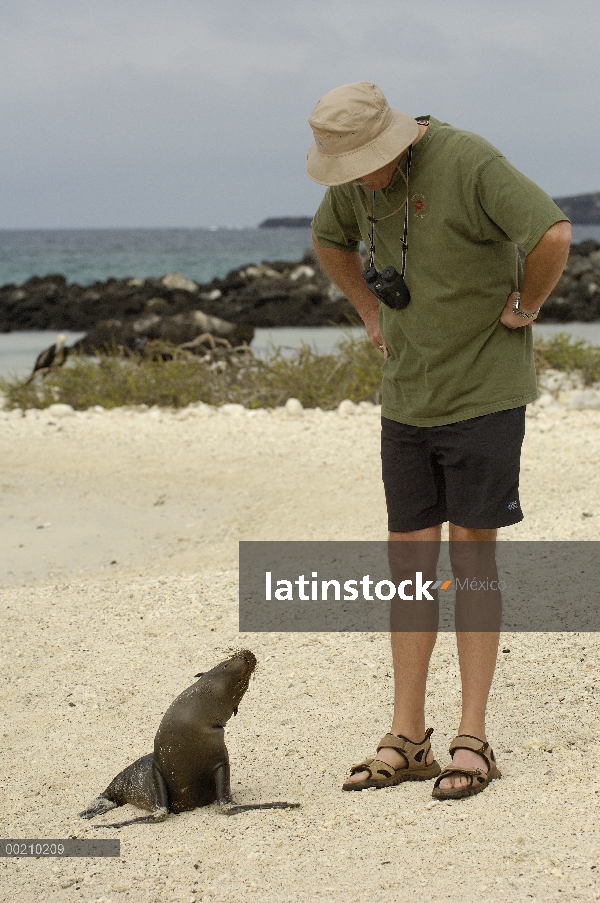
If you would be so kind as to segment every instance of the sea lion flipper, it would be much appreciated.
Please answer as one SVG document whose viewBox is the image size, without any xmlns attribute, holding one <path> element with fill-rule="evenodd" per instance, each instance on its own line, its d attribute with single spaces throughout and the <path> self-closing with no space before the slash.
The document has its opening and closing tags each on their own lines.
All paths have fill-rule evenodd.
<svg viewBox="0 0 600 903">
<path fill-rule="evenodd" d="M 79 813 L 80 818 L 89 819 L 104 813 L 116 807 L 117 803 L 105 797 L 100 796 L 91 802 L 87 809 Z"/>
<path fill-rule="evenodd" d="M 280 801 L 268 803 L 256 804 L 245 804 L 239 805 L 232 802 L 220 806 L 221 811 L 227 815 L 234 815 L 246 811 L 262 809 L 284 809 L 299 808 L 301 804 Z"/>
<path fill-rule="evenodd" d="M 234 805 L 231 795 L 230 784 L 230 770 L 229 761 L 224 761 L 216 768 L 213 773 L 215 783 L 216 797 L 218 803 L 221 808 Z"/>
<path fill-rule="evenodd" d="M 256 804 L 245 804 L 239 805 L 231 798 L 230 783 L 230 770 L 229 763 L 227 762 L 220 765 L 214 772 L 215 784 L 218 804 L 222 813 L 228 815 L 233 815 L 241 812 L 259 809 L 281 809 L 298 808 L 300 804 L 280 801 L 276 802 Z"/>
<path fill-rule="evenodd" d="M 160 807 L 148 815 L 135 818 L 118 823 L 111 823 L 97 824 L 92 827 L 96 828 L 118 828 L 129 825 L 139 823 L 153 823 L 165 820 L 168 814 L 168 808 Z"/>
<path fill-rule="evenodd" d="M 145 781 L 150 797 L 149 801 L 154 807 L 151 813 L 146 816 L 142 816 L 119 823 L 96 825 L 93 827 L 112 828 L 119 828 L 127 825 L 139 823 L 153 823 L 165 820 L 169 811 L 169 807 L 168 788 L 160 770 L 153 756 L 145 758 L 145 762 L 152 761 L 151 773 L 149 781 Z"/>
<path fill-rule="evenodd" d="M 107 789 L 107 796 L 109 790 L 114 787 L 120 791 L 116 801 L 103 808 L 98 807 L 97 815 L 115 806 L 130 803 L 137 805 L 141 802 L 143 808 L 151 809 L 150 814 L 118 823 L 107 823 L 93 826 L 100 828 L 117 828 L 136 823 L 151 823 L 163 821 L 167 817 L 169 810 L 169 801 L 167 785 L 159 768 L 151 754 L 138 760 L 118 775 Z M 142 790 L 143 801 L 137 798 Z M 101 802 L 103 798 L 101 797 L 92 804 Z M 83 817 L 92 817 L 90 814 Z M 107 798 L 106 802 L 111 803 Z"/>
</svg>

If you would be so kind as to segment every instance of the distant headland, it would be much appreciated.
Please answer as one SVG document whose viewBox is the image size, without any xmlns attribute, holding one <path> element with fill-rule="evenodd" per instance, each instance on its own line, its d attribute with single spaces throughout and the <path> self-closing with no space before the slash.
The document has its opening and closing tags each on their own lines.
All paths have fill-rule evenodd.
<svg viewBox="0 0 600 903">
<path fill-rule="evenodd" d="M 268 218 L 259 224 L 259 228 L 307 228 L 311 227 L 312 217 L 288 217 Z"/>
<path fill-rule="evenodd" d="M 584 225 L 600 225 L 600 192 L 591 193 L 554 199 L 555 203 L 569 218 L 573 224 Z M 307 228 L 311 227 L 312 217 L 281 217 L 269 218 L 260 223 L 259 228 Z"/>
<path fill-rule="evenodd" d="M 600 192 L 595 192 L 581 195 L 559 198 L 554 199 L 556 204 L 569 218 L 573 224 L 584 225 L 600 225 Z"/>
</svg>

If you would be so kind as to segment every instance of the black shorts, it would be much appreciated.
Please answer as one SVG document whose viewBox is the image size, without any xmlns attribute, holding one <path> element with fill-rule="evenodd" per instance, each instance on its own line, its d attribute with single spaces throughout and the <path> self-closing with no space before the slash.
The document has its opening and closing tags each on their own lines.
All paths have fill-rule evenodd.
<svg viewBox="0 0 600 903">
<path fill-rule="evenodd" d="M 417 427 L 382 418 L 382 434 L 381 443 L 382 471 L 388 514 L 388 528 L 390 532 L 405 532 L 428 528 L 448 520 L 457 526 L 476 529 L 493 529 L 517 523 L 523 519 L 518 493 L 520 454 L 525 431 L 525 406 L 441 426 Z"/>
</svg>

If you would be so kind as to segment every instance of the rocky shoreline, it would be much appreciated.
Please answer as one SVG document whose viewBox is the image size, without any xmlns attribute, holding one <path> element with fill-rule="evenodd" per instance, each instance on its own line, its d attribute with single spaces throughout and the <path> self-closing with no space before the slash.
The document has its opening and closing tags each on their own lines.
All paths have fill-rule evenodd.
<svg viewBox="0 0 600 903">
<path fill-rule="evenodd" d="M 124 336 L 158 338 L 178 343 L 191 341 L 202 332 L 211 331 L 205 317 L 226 321 L 220 335 L 228 335 L 232 343 L 251 340 L 253 328 L 302 327 L 345 325 L 357 321 L 357 315 L 350 303 L 318 267 L 312 252 L 308 251 L 301 262 L 264 262 L 259 266 L 251 264 L 232 271 L 224 278 L 200 285 L 174 272 L 159 279 L 111 279 L 88 286 L 67 282 L 63 275 L 34 276 L 22 285 L 11 284 L 0 287 L 0 333 L 20 330 L 99 331 L 104 336 L 114 334 L 118 344 Z M 538 322 L 591 322 L 600 320 L 600 244 L 592 239 L 573 246 L 562 278 L 544 307 Z"/>
<path fill-rule="evenodd" d="M 243 327 L 316 326 L 347 323 L 357 315 L 350 304 L 318 268 L 311 252 L 307 252 L 301 262 L 277 261 L 260 265 L 250 264 L 232 271 L 222 279 L 216 278 L 207 284 L 198 284 L 177 273 L 171 273 L 159 279 L 111 279 L 88 286 L 67 283 L 65 277 L 59 274 L 32 278 L 21 285 L 11 284 L 0 287 L 0 332 L 19 330 L 58 330 L 81 331 L 90 330 L 106 320 L 128 323 L 150 316 L 173 317 L 200 310 L 205 314 Z"/>
<path fill-rule="evenodd" d="M 600 243 L 590 239 L 577 244 L 572 245 L 568 261 L 562 276 L 552 294 L 546 302 L 538 319 L 539 322 L 593 322 L 600 319 Z"/>
</svg>

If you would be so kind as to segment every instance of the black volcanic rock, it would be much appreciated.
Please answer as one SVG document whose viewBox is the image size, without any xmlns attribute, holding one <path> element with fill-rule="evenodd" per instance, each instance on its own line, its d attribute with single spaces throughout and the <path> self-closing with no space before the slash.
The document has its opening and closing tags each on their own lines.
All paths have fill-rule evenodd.
<svg viewBox="0 0 600 903">
<path fill-rule="evenodd" d="M 161 316 L 155 313 L 146 314 L 136 319 L 125 322 L 119 319 L 110 319 L 100 322 L 83 338 L 74 344 L 73 350 L 79 353 L 90 354 L 127 349 L 131 351 L 142 351 L 148 341 L 158 340 L 175 345 L 181 345 L 192 342 L 200 336 L 209 334 L 215 338 L 226 339 L 232 347 L 251 343 L 255 331 L 251 326 L 231 324 L 219 318 L 209 316 L 199 310 L 192 310 L 170 316 Z"/>
<path fill-rule="evenodd" d="M 600 320 L 600 244 L 593 240 L 588 240 L 576 245 L 572 245 L 565 269 L 557 285 L 543 307 L 538 319 L 539 323 L 554 322 L 592 322 Z"/>
<path fill-rule="evenodd" d="M 277 261 L 273 263 L 249 264 L 205 285 L 198 285 L 177 274 L 171 274 L 161 279 L 111 279 L 88 286 L 67 283 L 63 275 L 34 277 L 21 286 L 11 284 L 0 287 L 0 331 L 35 329 L 89 331 L 102 321 L 119 320 L 123 325 L 151 313 L 168 319 L 195 309 L 238 325 L 261 327 L 346 324 L 357 319 L 354 309 L 317 266 L 312 252 L 307 252 L 302 262 Z"/>
<path fill-rule="evenodd" d="M 278 261 L 259 265 L 249 264 L 201 286 L 174 273 L 160 279 L 112 279 L 89 286 L 67 283 L 63 275 L 33 277 L 22 285 L 11 284 L 0 287 L 0 331 L 22 330 L 91 331 L 98 324 L 117 319 L 123 326 L 152 315 L 164 320 L 164 329 L 184 330 L 185 318 L 177 325 L 176 317 L 198 311 L 236 325 L 255 328 L 262 327 L 345 325 L 360 322 L 354 308 L 317 265 L 312 252 L 307 252 L 302 262 Z M 564 274 L 540 314 L 539 322 L 600 321 L 600 245 L 592 239 L 572 246 Z"/>
</svg>

